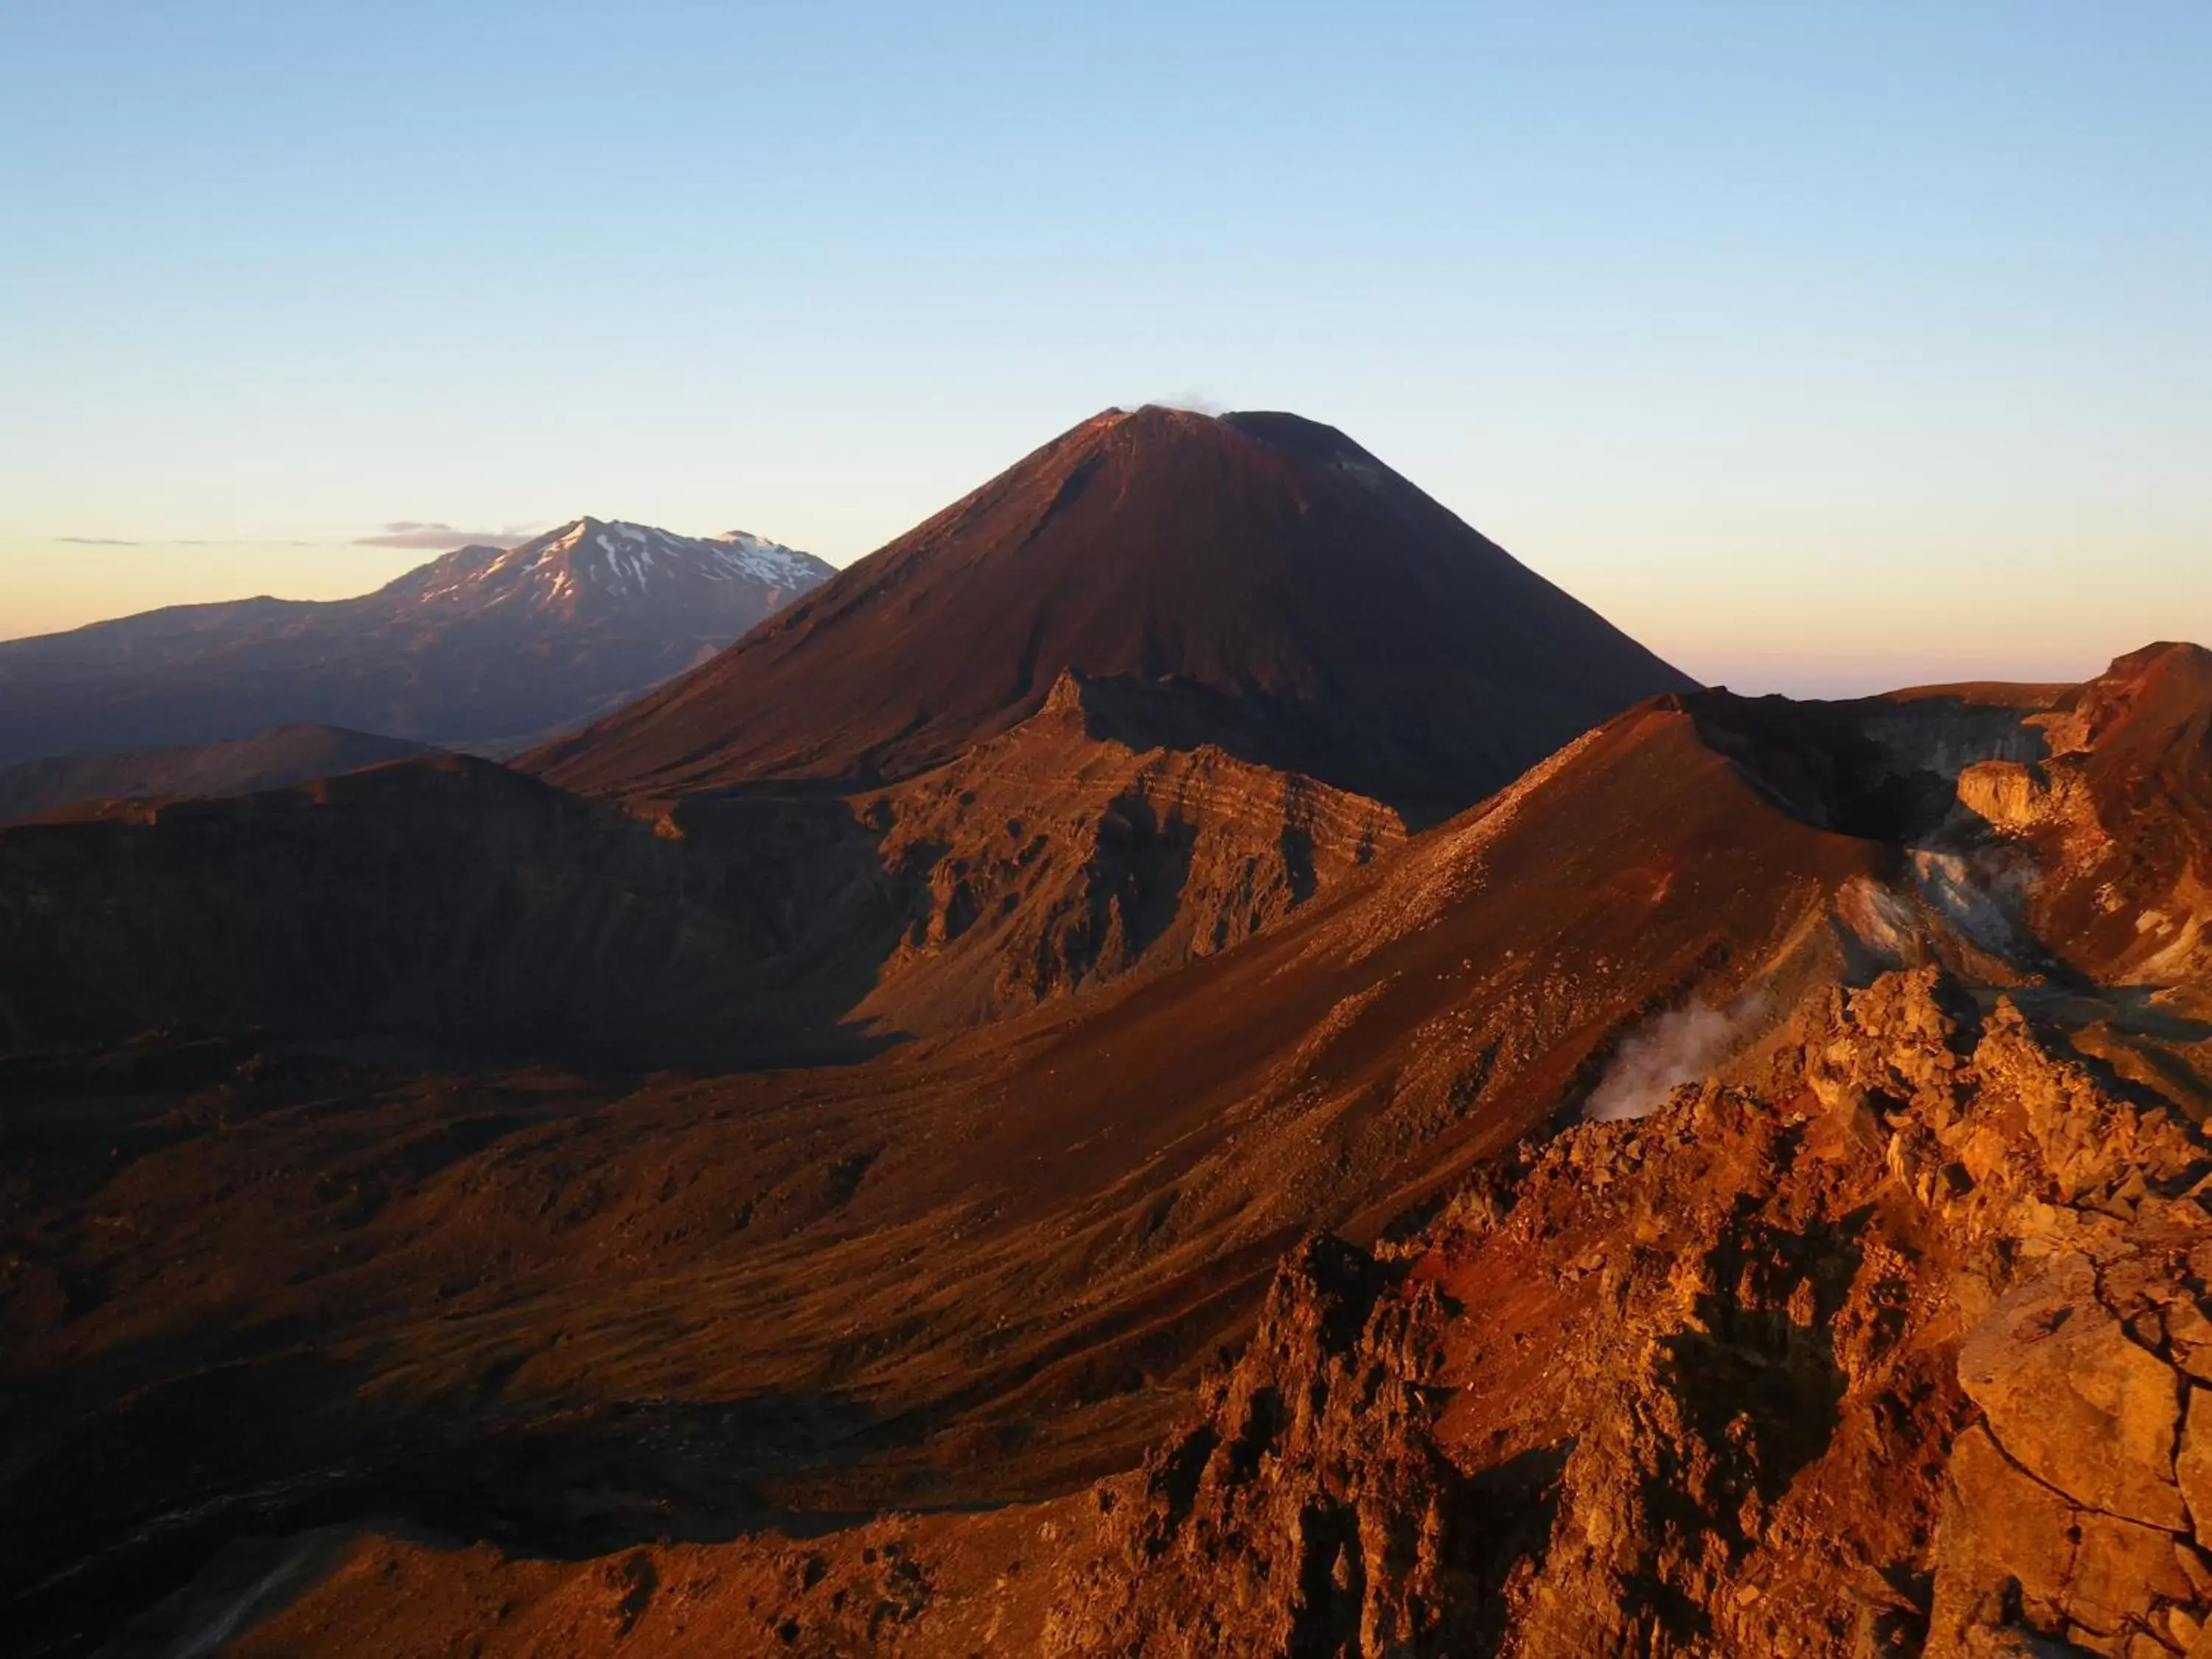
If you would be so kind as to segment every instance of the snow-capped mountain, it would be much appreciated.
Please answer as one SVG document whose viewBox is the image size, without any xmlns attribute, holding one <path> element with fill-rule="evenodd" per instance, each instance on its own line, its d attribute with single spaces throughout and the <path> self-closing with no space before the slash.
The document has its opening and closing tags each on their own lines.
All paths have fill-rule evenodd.
<svg viewBox="0 0 2212 1659">
<path fill-rule="evenodd" d="M 835 574 L 832 568 L 814 556 L 738 530 L 708 538 L 687 537 L 647 525 L 584 517 L 510 550 L 465 547 L 400 580 L 386 592 L 404 591 L 411 604 L 483 608 L 514 605 L 579 616 L 652 605 L 708 605 L 711 616 L 733 606 L 763 615 Z"/>
<path fill-rule="evenodd" d="M 280 725 L 320 724 L 495 754 L 604 714 L 719 650 L 835 572 L 821 559 L 744 532 L 694 538 L 636 523 L 584 517 L 513 549 L 465 546 L 357 599 L 324 603 L 261 599 L 161 610 L 61 634 L 0 644 L 0 763 L 88 751 L 191 746 L 253 735 Z"/>
</svg>

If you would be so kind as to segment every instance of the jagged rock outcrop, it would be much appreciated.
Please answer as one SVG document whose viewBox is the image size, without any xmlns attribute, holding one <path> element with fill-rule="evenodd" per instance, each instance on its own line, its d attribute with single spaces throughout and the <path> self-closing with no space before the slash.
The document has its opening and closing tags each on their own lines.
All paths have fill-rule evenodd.
<svg viewBox="0 0 2212 1659">
<path fill-rule="evenodd" d="M 1817 1000 L 1733 1079 L 1685 1087 L 1648 1120 L 1576 1127 L 1494 1171 L 1414 1237 L 1368 1253 L 1319 1239 L 1285 1266 L 1249 1352 L 1206 1391 L 1201 1419 L 1129 1481 L 1097 1489 L 1109 1540 L 1054 1622 L 1055 1653 L 1074 1654 L 1566 1655 L 2186 1654 L 2212 1651 L 2212 1404 L 2199 1409 L 2196 1371 L 2212 1368 L 2206 1269 L 2212 1269 L 2212 1158 L 2192 1126 L 2125 1097 L 2000 1001 L 1984 1016 L 1930 969 Z"/>
<path fill-rule="evenodd" d="M 1073 1655 L 1110 1650 L 1171 1656 L 1452 1652 L 1494 1626 L 1501 1609 L 1483 1566 L 1501 1554 L 1494 1516 L 1510 1531 L 1527 1520 L 1500 1492 L 1480 1492 L 1425 1432 L 1440 1322 L 1432 1290 L 1405 1296 L 1405 1272 L 1325 1234 L 1308 1241 L 1283 1267 L 1243 1361 L 1207 1387 L 1201 1421 L 1156 1453 L 1139 1476 L 1099 1488 L 1097 1501 L 1109 1517 L 1109 1547 L 1047 1632 L 1047 1653 Z"/>
<path fill-rule="evenodd" d="M 1133 745 L 1096 719 L 1095 690 L 1064 674 L 1040 714 L 947 767 L 854 805 L 861 821 L 883 826 L 879 857 L 904 894 L 900 931 L 859 1014 L 911 1030 L 958 1026 L 1015 1013 L 1141 969 L 1167 968 L 1241 944 L 1406 841 L 1405 823 L 1390 807 L 1302 776 L 1248 763 L 1210 744 L 1192 750 Z"/>
</svg>

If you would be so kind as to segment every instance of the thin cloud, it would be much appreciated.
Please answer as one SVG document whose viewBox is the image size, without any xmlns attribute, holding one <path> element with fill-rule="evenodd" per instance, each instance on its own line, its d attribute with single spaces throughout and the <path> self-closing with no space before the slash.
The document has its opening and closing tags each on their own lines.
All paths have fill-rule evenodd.
<svg viewBox="0 0 2212 1659">
<path fill-rule="evenodd" d="M 160 538 L 149 540 L 80 536 L 62 536 L 52 538 L 62 544 L 98 547 L 137 548 L 257 547 L 283 547 L 307 548 L 332 546 L 338 544 L 307 539 L 230 538 Z"/>
<path fill-rule="evenodd" d="M 448 550 L 467 545 L 514 546 L 528 537 L 512 530 L 501 532 L 473 532 L 460 530 L 445 523 L 424 521 L 394 521 L 386 524 L 380 533 L 356 538 L 354 544 L 428 550 Z"/>
<path fill-rule="evenodd" d="M 64 545 L 118 548 L 331 548 L 364 546 L 442 551 L 474 544 L 510 549 L 543 532 L 543 526 L 511 526 L 498 531 L 470 531 L 433 521 L 396 521 L 386 524 L 378 534 L 343 539 L 221 538 L 165 538 L 142 539 L 76 535 L 58 536 L 52 539 Z"/>
</svg>

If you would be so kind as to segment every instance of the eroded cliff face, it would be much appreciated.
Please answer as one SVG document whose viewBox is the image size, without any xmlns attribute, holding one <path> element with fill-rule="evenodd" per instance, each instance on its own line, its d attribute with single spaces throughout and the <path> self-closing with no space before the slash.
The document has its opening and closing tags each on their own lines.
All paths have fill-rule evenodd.
<svg viewBox="0 0 2212 1659">
<path fill-rule="evenodd" d="M 1931 969 L 1814 1003 L 1752 1079 L 1684 1088 L 1648 1120 L 1577 1127 L 1466 1192 L 1419 1235 L 1369 1253 L 1322 1238 L 1285 1267 L 1249 1352 L 1208 1389 L 1201 1418 L 1129 1480 L 1097 1489 L 1106 1544 L 1073 1577 L 1049 1650 L 1071 1654 L 1954 1655 L 2212 1653 L 2212 1404 L 2197 1405 L 2211 1368 L 2212 1160 L 2192 1126 L 2121 1097 L 2080 1060 L 2047 1046 L 2008 1003 L 1978 1019 Z"/>
<path fill-rule="evenodd" d="M 1198 1421 L 1158 1451 L 1140 1474 L 1098 1486 L 1094 1499 L 1105 1522 L 1099 1554 L 1071 1571 L 1069 1589 L 1047 1630 L 1046 1651 L 1060 1655 L 1413 1654 L 1495 1646 L 1505 1613 L 1502 1581 L 1511 1563 L 1539 1545 L 1559 1460 L 1543 1452 L 1472 1474 L 1453 1461 L 1434 1431 L 1449 1308 L 1432 1282 L 1410 1283 L 1403 1269 L 1329 1236 L 1317 1236 L 1285 1261 L 1243 1359 L 1206 1388 Z"/>
<path fill-rule="evenodd" d="M 1100 728 L 1091 705 L 1097 690 L 1063 673 L 1039 714 L 949 765 L 875 798 L 855 797 L 857 816 L 883 828 L 879 857 L 902 896 L 901 930 L 856 1017 L 907 1030 L 955 1029 L 1015 1014 L 1135 971 L 1170 968 L 1242 943 L 1406 841 L 1405 823 L 1390 807 L 1299 775 L 1243 761 L 1210 744 L 1187 750 L 1133 742 Z"/>
</svg>

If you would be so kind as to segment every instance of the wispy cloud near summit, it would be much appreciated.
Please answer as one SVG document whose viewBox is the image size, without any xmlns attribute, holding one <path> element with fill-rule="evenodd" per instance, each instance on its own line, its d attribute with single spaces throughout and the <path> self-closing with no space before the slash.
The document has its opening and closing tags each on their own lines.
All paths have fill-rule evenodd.
<svg viewBox="0 0 2212 1659">
<path fill-rule="evenodd" d="M 509 549 L 543 532 L 543 526 L 514 525 L 497 531 L 471 531 L 438 521 L 402 520 L 386 523 L 375 534 L 324 538 L 186 538 L 175 537 L 127 538 L 88 535 L 62 535 L 51 538 L 57 544 L 76 547 L 125 549 L 216 548 L 380 548 L 441 552 L 475 544 Z"/>
<path fill-rule="evenodd" d="M 527 538 L 529 532 L 512 528 L 499 532 L 468 532 L 441 522 L 424 521 L 394 521 L 386 524 L 380 533 L 356 538 L 356 545 L 445 551 L 468 545 L 513 546 Z"/>
</svg>

